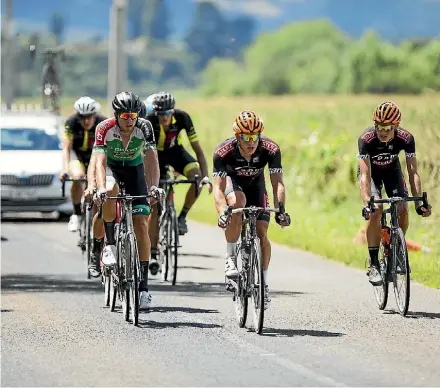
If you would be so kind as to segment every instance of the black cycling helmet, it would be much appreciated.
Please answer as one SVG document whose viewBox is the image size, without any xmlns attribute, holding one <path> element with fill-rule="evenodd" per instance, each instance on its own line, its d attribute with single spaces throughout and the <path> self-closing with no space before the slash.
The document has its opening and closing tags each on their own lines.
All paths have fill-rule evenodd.
<svg viewBox="0 0 440 388">
<path fill-rule="evenodd" d="M 153 110 L 156 112 L 164 112 L 175 108 L 175 98 L 168 92 L 158 92 L 155 96 L 152 105 Z"/>
<path fill-rule="evenodd" d="M 142 118 L 146 118 L 147 115 L 147 111 L 145 103 L 141 101 L 141 108 L 139 113 L 138 116 Z"/>
<path fill-rule="evenodd" d="M 141 112 L 141 102 L 139 98 L 135 93 L 129 92 L 119 92 L 115 97 L 112 103 L 112 107 L 116 114 L 123 112 Z"/>
</svg>

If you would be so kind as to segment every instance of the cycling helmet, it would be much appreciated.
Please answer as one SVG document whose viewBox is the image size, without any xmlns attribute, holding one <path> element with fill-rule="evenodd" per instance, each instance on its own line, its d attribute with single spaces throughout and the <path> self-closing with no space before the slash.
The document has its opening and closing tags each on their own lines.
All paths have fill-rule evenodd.
<svg viewBox="0 0 440 388">
<path fill-rule="evenodd" d="M 75 101 L 74 106 L 75 111 L 80 115 L 89 115 L 97 113 L 100 109 L 100 104 L 93 99 L 87 96 L 84 96 L 79 98 L 79 99 Z"/>
<path fill-rule="evenodd" d="M 144 100 L 144 104 L 146 105 L 146 113 L 149 114 L 153 112 L 153 102 L 156 95 L 155 93 L 150 95 L 145 99 L 147 100 Z"/>
<path fill-rule="evenodd" d="M 114 98 L 112 102 L 112 107 L 116 114 L 123 112 L 140 112 L 142 107 L 141 102 L 138 96 L 131 92 L 119 92 Z"/>
<path fill-rule="evenodd" d="M 233 128 L 234 132 L 238 135 L 244 133 L 258 133 L 263 132 L 264 128 L 263 120 L 253 111 L 249 110 L 244 110 L 239 113 L 235 118 L 233 122 Z"/>
<path fill-rule="evenodd" d="M 398 106 L 394 102 L 388 101 L 389 102 L 384 102 L 380 104 L 374 109 L 373 114 L 373 121 L 377 124 L 384 124 L 399 125 L 401 118 L 401 112 Z"/>
<path fill-rule="evenodd" d="M 156 112 L 164 112 L 175 108 L 175 98 L 168 92 L 160 92 L 155 94 L 154 99 L 152 105 L 153 110 Z"/>
<path fill-rule="evenodd" d="M 148 111 L 147 113 L 147 108 L 145 103 L 141 101 L 141 108 L 139 113 L 139 117 L 144 118 L 146 118 Z"/>
</svg>

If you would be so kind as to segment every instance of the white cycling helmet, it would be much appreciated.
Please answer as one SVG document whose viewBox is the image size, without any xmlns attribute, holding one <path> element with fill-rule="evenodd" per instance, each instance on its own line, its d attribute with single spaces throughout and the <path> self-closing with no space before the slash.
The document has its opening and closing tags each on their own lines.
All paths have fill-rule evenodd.
<svg viewBox="0 0 440 388">
<path fill-rule="evenodd" d="M 98 102 L 91 98 L 87 96 L 83 96 L 78 99 L 74 104 L 74 108 L 77 113 L 81 115 L 89 115 L 97 113 L 100 109 L 100 105 Z"/>
<path fill-rule="evenodd" d="M 156 93 L 149 95 L 146 99 L 145 101 L 144 99 L 144 105 L 145 103 L 146 107 L 147 114 L 151 113 L 153 111 L 152 104 L 156 95 Z"/>
</svg>

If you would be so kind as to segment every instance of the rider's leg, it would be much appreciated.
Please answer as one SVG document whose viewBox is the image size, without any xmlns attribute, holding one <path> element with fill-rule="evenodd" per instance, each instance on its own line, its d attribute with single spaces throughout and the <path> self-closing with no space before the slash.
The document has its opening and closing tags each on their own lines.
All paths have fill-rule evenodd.
<svg viewBox="0 0 440 388">
<path fill-rule="evenodd" d="M 234 277 L 238 275 L 238 271 L 236 265 L 236 254 L 237 242 L 240 236 L 242 224 L 242 213 L 232 214 L 229 227 L 225 231 L 225 235 L 227 243 L 227 251 L 225 269 L 225 275 L 228 277 Z M 228 176 L 227 181 L 228 181 L 225 193 L 227 203 L 235 208 L 246 207 L 246 196 L 238 185 L 236 185 Z"/>
<path fill-rule="evenodd" d="M 180 234 L 184 234 L 188 232 L 186 221 L 186 217 L 191 208 L 195 203 L 200 192 L 200 190 L 196 197 L 196 189 L 194 185 L 190 185 L 186 195 L 184 204 L 178 218 L 179 230 Z M 195 175 L 201 176 L 199 165 L 196 161 L 190 161 L 183 169 L 183 174 L 186 178 L 190 179 L 194 179 Z"/>
<path fill-rule="evenodd" d="M 102 207 L 102 218 L 104 222 L 104 226 L 106 242 L 106 246 L 104 247 L 103 252 L 102 260 L 105 265 L 112 265 L 116 263 L 116 242 L 115 233 L 114 226 L 115 228 L 116 208 L 116 200 L 111 199 L 107 199 L 104 203 Z M 112 190 L 107 190 L 108 196 L 117 196 L 119 192 L 119 185 L 115 183 Z"/>
<path fill-rule="evenodd" d="M 71 187 L 71 196 L 73 207 L 73 214 L 70 218 L 68 225 L 68 230 L 72 232 L 76 232 L 79 227 L 79 218 L 81 215 L 81 199 L 84 192 L 85 184 L 84 182 L 72 182 Z M 69 174 L 71 179 L 80 179 L 85 177 L 85 168 L 83 164 L 78 160 L 70 161 L 68 168 L 69 168 Z"/>
<path fill-rule="evenodd" d="M 257 235 L 260 240 L 261 252 L 263 259 L 263 274 L 265 287 L 264 304 L 266 310 L 269 307 L 271 300 L 269 296 L 268 277 L 268 272 L 269 264 L 271 256 L 271 245 L 269 240 L 267 234 L 269 223 L 269 218 L 270 218 L 268 214 L 261 214 L 267 217 L 264 219 L 258 219 L 256 227 L 257 231 Z"/>
</svg>

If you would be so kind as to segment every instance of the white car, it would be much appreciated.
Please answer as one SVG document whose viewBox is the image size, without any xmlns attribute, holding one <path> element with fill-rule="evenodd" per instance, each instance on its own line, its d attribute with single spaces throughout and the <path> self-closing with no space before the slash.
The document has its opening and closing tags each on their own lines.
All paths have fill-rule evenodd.
<svg viewBox="0 0 440 388">
<path fill-rule="evenodd" d="M 1 184 L 1 213 L 12 212 L 37 212 L 48 213 L 57 212 L 61 216 L 67 216 L 73 213 L 70 197 L 70 182 L 66 182 L 65 197 L 63 198 L 61 192 L 61 184 L 59 177 L 63 167 L 63 158 L 60 137 L 63 130 L 63 123 L 62 118 L 45 111 L 37 112 L 19 112 L 7 111 L 2 113 L 1 122 L 1 147 L 0 162 Z"/>
</svg>

